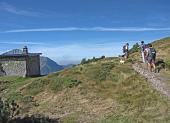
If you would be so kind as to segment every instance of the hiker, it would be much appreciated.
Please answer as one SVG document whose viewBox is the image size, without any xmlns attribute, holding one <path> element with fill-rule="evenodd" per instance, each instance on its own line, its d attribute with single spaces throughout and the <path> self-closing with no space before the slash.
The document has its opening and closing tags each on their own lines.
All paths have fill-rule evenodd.
<svg viewBox="0 0 170 123">
<path fill-rule="evenodd" d="M 144 56 L 144 60 L 146 64 L 146 65 L 147 70 L 149 68 L 148 65 L 149 61 L 148 63 L 148 58 L 149 54 L 148 56 L 149 52 L 149 45 L 147 44 L 145 45 Z"/>
<path fill-rule="evenodd" d="M 125 46 L 124 44 L 122 51 L 123 49 L 123 55 L 125 52 Z"/>
<path fill-rule="evenodd" d="M 148 64 L 148 68 L 151 73 L 152 71 L 152 67 L 154 72 L 156 67 L 155 65 L 156 55 L 156 51 L 152 46 L 152 44 L 148 44 L 149 49 L 148 52 L 147 58 Z"/>
<path fill-rule="evenodd" d="M 141 45 L 140 46 L 142 59 L 143 63 L 145 63 L 145 59 L 144 52 L 145 48 L 146 44 L 145 46 L 144 41 L 141 41 Z"/>
<path fill-rule="evenodd" d="M 145 46 L 144 52 L 143 50 L 144 54 L 144 59 L 145 63 L 148 63 L 148 57 L 149 49 L 149 45 L 147 43 Z"/>
<path fill-rule="evenodd" d="M 128 57 L 129 44 L 127 42 L 123 47 L 124 58 L 127 59 Z"/>
</svg>

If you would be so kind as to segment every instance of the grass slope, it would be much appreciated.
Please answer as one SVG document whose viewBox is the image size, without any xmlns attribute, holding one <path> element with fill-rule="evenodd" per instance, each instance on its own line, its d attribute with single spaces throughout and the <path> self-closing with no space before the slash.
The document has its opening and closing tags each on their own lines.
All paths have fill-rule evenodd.
<svg viewBox="0 0 170 123">
<path fill-rule="evenodd" d="M 82 65 L 78 65 L 70 69 L 67 69 L 57 73 L 42 77 L 36 78 L 7 77 L 0 77 L 0 88 L 1 92 L 0 95 L 7 98 L 17 100 L 19 104 L 23 106 L 22 114 L 34 114 L 41 113 L 48 116 L 53 117 L 59 117 L 61 123 L 73 123 L 84 122 L 97 123 L 95 122 L 104 123 L 143 123 L 141 122 L 156 123 L 154 122 L 163 123 L 170 122 L 170 107 L 169 103 L 167 99 L 149 85 L 147 81 L 134 71 L 130 63 L 124 65 L 120 65 L 117 58 L 107 58 L 96 62 L 92 62 L 87 64 Z"/>
<path fill-rule="evenodd" d="M 164 59 L 164 61 L 170 64 L 170 54 L 169 56 L 170 52 L 170 37 L 162 39 L 161 39 L 153 42 L 153 46 L 154 46 L 158 53 L 157 57 L 161 59 Z"/>
</svg>

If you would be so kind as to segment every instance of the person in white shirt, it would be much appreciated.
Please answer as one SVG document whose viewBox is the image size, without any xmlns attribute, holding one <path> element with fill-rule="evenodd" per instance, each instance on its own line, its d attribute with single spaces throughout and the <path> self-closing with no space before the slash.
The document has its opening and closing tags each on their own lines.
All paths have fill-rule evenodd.
<svg viewBox="0 0 170 123">
<path fill-rule="evenodd" d="M 140 46 L 142 59 L 143 63 L 145 63 L 145 59 L 144 52 L 145 48 L 146 44 L 145 46 L 144 41 L 141 41 L 141 45 Z"/>
<path fill-rule="evenodd" d="M 129 45 L 127 42 L 126 45 L 123 46 L 124 58 L 127 59 L 128 57 Z"/>
</svg>

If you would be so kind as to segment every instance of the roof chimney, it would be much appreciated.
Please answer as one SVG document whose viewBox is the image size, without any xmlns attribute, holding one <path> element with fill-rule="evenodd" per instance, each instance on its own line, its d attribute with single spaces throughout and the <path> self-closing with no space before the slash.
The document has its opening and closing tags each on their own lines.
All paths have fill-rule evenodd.
<svg viewBox="0 0 170 123">
<path fill-rule="evenodd" d="M 28 54 L 28 50 L 27 46 L 24 46 L 23 50 L 23 54 Z"/>
</svg>

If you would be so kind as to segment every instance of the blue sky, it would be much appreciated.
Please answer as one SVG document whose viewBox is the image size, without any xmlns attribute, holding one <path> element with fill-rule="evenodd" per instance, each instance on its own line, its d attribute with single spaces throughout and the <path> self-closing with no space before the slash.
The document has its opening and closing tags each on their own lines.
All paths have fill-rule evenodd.
<svg viewBox="0 0 170 123">
<path fill-rule="evenodd" d="M 26 45 L 29 47 L 30 52 L 40 52 L 54 60 L 60 64 L 78 63 L 83 57 L 90 58 L 94 56 L 97 57 L 104 55 L 109 56 L 116 56 L 121 53 L 121 46 L 127 42 L 131 45 L 142 40 L 149 42 L 162 38 L 170 36 L 170 0 L 0 0 L 0 53 L 1 53 L 14 48 L 21 48 Z"/>
</svg>

